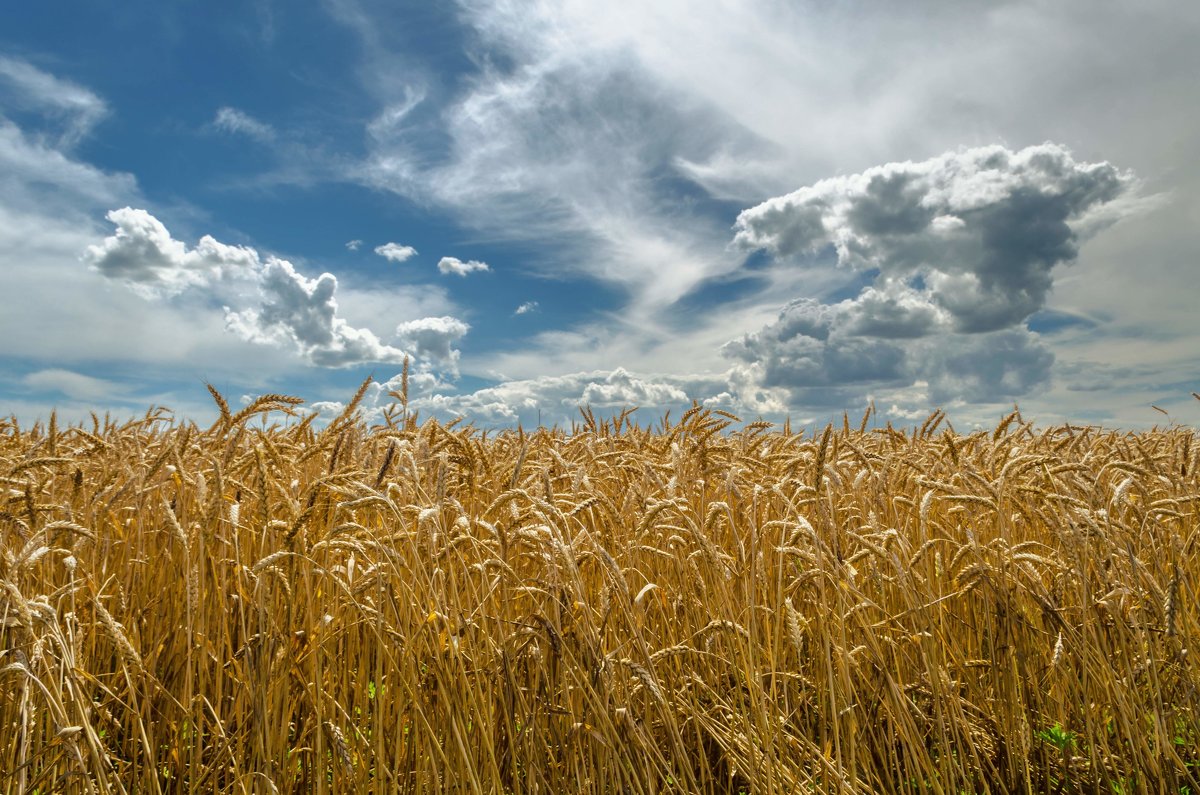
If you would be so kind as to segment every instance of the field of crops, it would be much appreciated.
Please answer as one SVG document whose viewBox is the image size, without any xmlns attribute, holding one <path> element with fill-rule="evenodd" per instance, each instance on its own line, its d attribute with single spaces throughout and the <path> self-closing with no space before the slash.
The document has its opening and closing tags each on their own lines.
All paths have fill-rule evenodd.
<svg viewBox="0 0 1200 795">
<path fill-rule="evenodd" d="M 138 422 L 0 427 L 0 782 L 3 792 L 821 793 L 1200 792 L 1200 690 L 1196 591 L 1200 569 L 1200 442 L 1191 428 L 1118 433 L 1080 426 L 1041 428 L 1014 414 L 989 431 L 955 432 L 939 413 L 905 431 L 855 417 L 825 429 L 775 427 L 697 408 L 648 428 L 586 412 L 577 428 L 490 432 L 406 416 L 402 397 L 371 427 L 349 408 L 325 428 L 279 414 L 299 401 L 271 394 L 234 413 L 215 392 L 223 417 L 208 429 L 154 411 Z"/>
</svg>

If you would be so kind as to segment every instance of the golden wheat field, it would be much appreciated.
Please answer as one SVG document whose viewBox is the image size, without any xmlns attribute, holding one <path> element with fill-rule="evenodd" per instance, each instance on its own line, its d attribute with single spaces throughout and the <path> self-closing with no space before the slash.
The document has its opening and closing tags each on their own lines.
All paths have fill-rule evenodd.
<svg viewBox="0 0 1200 795">
<path fill-rule="evenodd" d="M 868 418 L 807 430 L 749 422 L 698 407 L 648 428 L 585 411 L 577 428 L 490 432 L 408 416 L 402 394 L 376 425 L 358 418 L 355 401 L 325 428 L 285 415 L 299 400 L 268 394 L 234 414 L 214 389 L 222 418 L 206 429 L 154 410 L 138 421 L 66 427 L 0 421 L 0 769 L 4 792 L 919 793 L 1200 792 L 1200 679 L 1193 661 L 1200 632 L 1195 589 L 1200 569 L 1200 445 L 1192 429 L 1177 427 L 1135 433 L 1076 426 L 1039 428 L 1015 413 L 989 431 L 955 432 L 938 412 L 917 428 L 868 428 Z"/>
</svg>

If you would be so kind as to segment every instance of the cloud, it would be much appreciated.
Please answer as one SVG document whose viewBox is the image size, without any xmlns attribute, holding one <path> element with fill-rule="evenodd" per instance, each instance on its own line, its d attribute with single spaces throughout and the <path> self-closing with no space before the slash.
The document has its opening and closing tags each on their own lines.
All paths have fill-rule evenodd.
<svg viewBox="0 0 1200 795">
<path fill-rule="evenodd" d="M 738 259 L 723 250 L 721 228 L 691 213 L 698 192 L 677 174 L 676 161 L 683 156 L 702 161 L 725 145 L 742 146 L 746 137 L 726 114 L 698 103 L 675 87 L 656 84 L 624 48 L 590 38 L 583 20 L 570 19 L 567 31 L 548 4 L 513 5 L 471 4 L 459 13 L 486 67 L 463 84 L 465 89 L 447 98 L 411 87 L 379 89 L 383 112 L 368 132 L 369 155 L 355 174 L 364 183 L 446 207 L 468 225 L 508 240 L 538 240 L 540 254 L 526 263 L 529 268 L 600 279 L 627 288 L 639 304 L 660 307 L 679 297 L 706 276 L 735 269 Z M 369 59 L 378 64 L 390 64 L 392 55 L 379 52 L 379 41 L 363 32 Z M 437 127 L 422 128 L 421 113 L 436 114 Z"/>
<path fill-rule="evenodd" d="M 1194 38 L 1200 11 L 1181 12 L 1168 0 L 1151 0 L 1151 10 L 1073 0 L 1053 4 L 1016 0 L 991 7 L 920 2 L 899 8 L 873 7 L 869 15 L 846 3 L 815 11 L 806 3 L 725 4 L 665 0 L 658 2 L 465 2 L 456 8 L 477 69 L 439 91 L 405 61 L 414 58 L 377 33 L 391 17 L 377 1 L 335 3 L 362 40 L 367 88 L 376 95 L 380 119 L 399 107 L 400 124 L 374 126 L 356 179 L 439 205 L 492 234 L 538 241 L 543 257 L 528 264 L 554 274 L 602 280 L 628 291 L 626 314 L 650 318 L 709 279 L 733 272 L 742 259 L 722 249 L 727 200 L 745 207 L 832 174 L 859 173 L 872 164 L 923 158 L 959 146 L 1010 140 L 1014 148 L 1048 139 L 1067 141 L 1087 160 L 1110 158 L 1141 173 L 1189 181 L 1184 193 L 1196 196 L 1197 170 L 1178 168 L 1178 153 L 1196 142 L 1197 117 L 1187 76 L 1195 72 Z M 987 326 L 1023 309 L 1003 306 Z M 1122 59 L 1101 43 L 1120 39 Z M 988 292 L 967 282 L 959 293 Z M 1036 284 L 1028 303 L 1040 301 Z M 1114 120 L 1112 107 L 1128 109 Z"/>
<path fill-rule="evenodd" d="M 894 281 L 886 281 L 880 286 L 874 286 L 864 289 L 857 298 L 846 303 L 846 333 L 858 336 L 896 339 L 919 338 L 949 327 L 947 313 L 930 300 L 926 294 Z"/>
<path fill-rule="evenodd" d="M 928 340 L 911 351 L 911 369 L 917 379 L 928 380 L 930 387 L 930 396 L 934 405 L 952 401 L 965 401 L 975 403 L 999 402 L 1026 395 L 1049 382 L 1055 357 L 1037 334 L 1018 328 L 982 334 L 960 335 Z"/>
<path fill-rule="evenodd" d="M 225 245 L 208 236 L 202 237 L 196 247 L 189 250 L 184 243 L 173 239 L 164 224 L 145 210 L 126 207 L 106 213 L 106 218 L 117 226 L 117 232 L 99 244 L 87 247 L 82 260 L 107 278 L 122 280 L 135 286 L 145 293 L 177 294 L 189 287 L 204 286 L 230 276 L 250 277 L 263 268 L 257 253 L 251 248 Z"/>
<path fill-rule="evenodd" d="M 1197 61 L 1189 41 L 1200 11 L 1181 17 L 1069 0 L 1056 6 L 1017 0 L 981 12 L 974 3 L 952 8 L 922 1 L 902 12 L 879 7 L 866 17 L 842 5 L 816 13 L 794 4 L 768 3 L 731 11 L 721 4 L 660 3 L 463 3 L 457 9 L 478 68 L 449 86 L 394 68 L 390 83 L 377 75 L 406 55 L 372 32 L 387 15 L 376 2 L 352 4 L 379 113 L 355 179 L 446 209 L 493 240 L 536 241 L 521 265 L 572 284 L 561 299 L 578 320 L 495 349 L 464 351 L 463 372 L 531 378 L 580 370 L 664 373 L 679 367 L 728 371 L 739 398 L 763 406 L 782 400 L 795 412 L 887 393 L 902 402 L 986 391 L 1032 400 L 1056 387 L 1051 356 L 1065 357 L 1064 339 L 1034 336 L 1023 326 L 1032 313 L 1053 309 L 1089 314 L 1098 306 L 1147 325 L 1169 324 L 1177 341 L 1196 338 L 1177 281 L 1192 246 L 1200 170 L 1179 166 L 1178 152 L 1196 142 L 1197 117 L 1186 79 Z M 726 246 L 734 214 L 833 175 L 846 175 L 831 207 L 786 214 L 786 230 L 770 239 L 791 255 Z M 770 330 L 785 302 L 803 297 L 837 309 L 820 337 L 776 341 Z M 1172 224 L 1129 218 L 1135 184 L 1104 159 L 1154 180 L 1153 191 L 1180 186 Z M 978 352 L 993 340 L 1003 375 L 944 378 L 958 353 Z M 964 148 L 1002 142 L 1008 165 L 971 164 Z M 1130 351 L 1110 344 L 1124 330 L 1107 324 L 1091 333 L 1095 348 Z M 1049 139 L 1071 144 L 1040 158 L 1022 147 Z M 870 185 L 869 170 L 890 163 L 899 178 Z M 602 314 L 588 289 L 594 281 L 612 289 Z M 761 331 L 762 338 L 739 358 L 730 344 Z M 1128 58 L 1114 59 L 1101 42 L 1119 40 Z M 1172 367 L 1182 373 L 1194 356 L 1178 355 Z M 848 230 L 844 254 L 830 234 Z M 822 386 L 802 386 L 800 373 L 812 374 Z M 787 323 L 813 322 L 793 308 Z M 1162 125 L 1137 125 L 1137 118 L 1170 119 Z M 920 172 L 939 157 L 945 161 L 937 173 Z M 1127 219 L 1102 234 L 1095 232 L 1114 218 Z M 1132 109 L 1114 121 L 1111 107 Z M 932 355 L 943 338 L 946 356 Z"/>
<path fill-rule="evenodd" d="M 361 239 L 356 239 L 348 241 L 344 244 L 346 248 L 351 251 L 357 251 L 361 246 L 363 242 Z"/>
<path fill-rule="evenodd" d="M 373 249 L 375 253 L 393 262 L 401 263 L 409 259 L 418 253 L 416 249 L 411 246 L 398 244 L 393 242 L 389 242 Z"/>
<path fill-rule="evenodd" d="M 130 174 L 106 172 L 75 158 L 67 151 L 41 135 L 31 134 L 0 116 L 0 201 L 19 214 L 40 214 L 49 217 L 68 217 L 78 219 L 95 210 L 137 195 L 136 181 Z"/>
<path fill-rule="evenodd" d="M 27 374 L 20 380 L 23 385 L 33 390 L 57 393 L 72 399 L 98 401 L 121 393 L 125 390 L 119 385 L 109 380 L 97 378 L 60 368 L 49 368 Z"/>
<path fill-rule="evenodd" d="M 275 12 L 271 0 L 253 0 L 253 9 L 259 29 L 259 34 L 263 43 L 269 46 L 274 42 L 277 31 Z"/>
<path fill-rule="evenodd" d="M 767 387 L 794 386 L 823 387 L 853 384 L 898 383 L 904 378 L 903 349 L 888 340 L 850 335 L 842 332 L 846 310 L 846 305 L 824 305 L 812 299 L 797 299 L 783 308 L 776 322 L 726 344 L 721 351 L 730 359 L 756 365 L 760 368 L 760 383 Z"/>
<path fill-rule="evenodd" d="M 227 328 L 248 341 L 266 344 L 294 344 L 309 361 L 320 367 L 343 367 L 371 362 L 402 362 L 408 354 L 403 350 L 383 344 L 372 331 L 353 327 L 337 315 L 337 278 L 326 272 L 316 279 L 309 279 L 298 273 L 290 262 L 269 257 L 260 275 L 261 306 L 240 311 L 226 309 Z"/>
<path fill-rule="evenodd" d="M 1024 325 L 1029 317 L 1044 307 L 1053 284 L 1052 269 L 1076 257 L 1079 236 L 1075 227 L 1129 191 L 1134 179 L 1108 164 L 1077 163 L 1061 145 L 1045 144 L 1013 152 L 999 146 L 960 150 L 921 162 L 892 163 L 847 176 L 827 179 L 743 211 L 737 218 L 734 245 L 745 251 L 764 249 L 781 262 L 805 262 L 831 247 L 838 265 L 873 279 L 853 297 L 832 304 L 805 297 L 788 302 L 774 322 L 723 345 L 721 353 L 742 369 L 745 382 L 788 391 L 790 402 L 806 405 L 832 405 L 859 390 L 916 394 L 932 403 L 1005 401 L 1049 383 L 1054 356 L 1043 340 Z"/>
<path fill-rule="evenodd" d="M 218 109 L 212 124 L 217 129 L 227 133 L 244 135 L 263 143 L 269 143 L 275 139 L 276 133 L 272 126 L 256 119 L 243 111 L 227 106 Z"/>
<path fill-rule="evenodd" d="M 677 405 L 684 405 L 690 402 L 687 392 L 677 384 L 665 383 L 660 380 L 639 378 L 627 372 L 621 367 L 600 379 L 590 380 L 583 387 L 579 400 L 582 404 L 600 407 L 666 406 Z"/>
<path fill-rule="evenodd" d="M 1021 322 L 1044 306 L 1053 281 L 1051 269 L 1076 259 L 1079 241 L 1075 226 L 1086 221 L 1090 213 L 1122 196 L 1132 186 L 1132 177 L 1107 163 L 1077 163 L 1063 146 L 1049 143 L 1013 152 L 999 145 L 950 152 L 922 162 L 892 163 L 849 176 L 827 179 L 745 210 L 737 218 L 734 245 L 748 251 L 763 249 L 779 258 L 798 259 L 834 246 L 839 265 L 864 272 L 878 272 L 877 281 L 892 298 L 877 290 L 860 307 L 866 327 L 884 333 L 887 322 L 908 326 L 907 337 L 926 333 L 937 324 L 937 311 L 945 311 L 956 330 L 969 333 L 1000 330 Z M 919 292 L 909 286 L 924 285 Z"/>
<path fill-rule="evenodd" d="M 124 281 L 146 298 L 174 298 L 190 290 L 224 304 L 225 328 L 245 341 L 293 349 L 313 365 L 324 367 L 343 367 L 372 362 L 400 363 L 409 355 L 406 351 L 383 343 L 371 329 L 355 327 L 338 315 L 338 279 L 328 272 L 309 280 L 288 261 L 270 255 L 264 261 L 253 248 L 223 244 L 204 235 L 193 249 L 172 237 L 166 227 L 148 211 L 126 207 L 107 214 L 118 230 L 99 244 L 88 246 L 83 258 L 94 270 L 109 279 Z M 412 326 L 414 337 L 423 347 L 418 356 L 427 354 L 452 369 L 458 355 L 445 343 L 439 346 L 435 338 L 438 328 L 450 342 L 462 336 L 453 318 L 436 318 L 426 327 Z M 257 292 L 257 302 L 247 302 L 249 291 Z"/>
<path fill-rule="evenodd" d="M 125 370 L 131 380 L 131 394 L 139 394 L 135 386 L 179 377 L 184 393 L 167 397 L 158 389 L 140 392 L 146 401 L 169 402 L 176 407 L 187 405 L 197 367 L 213 379 L 232 375 L 248 385 L 261 383 L 295 364 L 289 357 L 267 354 L 225 333 L 220 309 L 200 302 L 148 301 L 97 271 L 80 265 L 80 255 L 105 237 L 100 222 L 107 209 L 141 201 L 135 180 L 128 174 L 101 170 L 53 146 L 54 141 L 33 139 L 17 126 L 0 122 L 0 267 L 6 292 L 20 299 L 9 301 L 0 315 L 0 339 L 20 340 L 19 348 L 9 349 L 27 361 L 87 372 Z M 138 288 L 144 294 L 163 294 L 162 288 Z"/>
<path fill-rule="evenodd" d="M 522 315 L 536 311 L 539 305 L 537 301 L 528 301 L 519 305 L 514 312 L 514 315 Z"/>
<path fill-rule="evenodd" d="M 472 260 L 464 262 L 456 257 L 442 257 L 437 266 L 440 273 L 444 275 L 448 275 L 452 274 L 464 277 L 473 272 L 485 272 L 490 270 L 489 266 L 484 262 Z"/>
<path fill-rule="evenodd" d="M 456 373 L 460 352 L 452 347 L 466 335 L 470 327 L 464 322 L 451 316 L 423 318 L 402 323 L 396 328 L 396 339 L 399 344 L 414 351 L 417 355 L 438 363 L 443 369 Z"/>
<path fill-rule="evenodd" d="M 619 368 L 609 371 L 593 371 L 510 381 L 464 394 L 447 394 L 437 391 L 421 395 L 411 402 L 412 408 L 440 417 L 449 418 L 462 415 L 482 424 L 532 424 L 540 421 L 545 424 L 568 424 L 579 419 L 578 407 L 587 405 L 595 409 L 617 409 L 639 407 L 641 416 L 646 421 L 658 420 L 664 412 L 689 407 L 694 399 L 713 408 L 736 409 L 742 405 L 730 395 L 728 382 L 720 376 L 637 374 Z"/>
<path fill-rule="evenodd" d="M 43 112 L 61 122 L 63 127 L 54 138 L 54 147 L 70 150 L 90 133 L 97 123 L 109 113 L 106 103 L 89 90 L 69 81 L 54 76 L 40 70 L 25 61 L 0 55 L 0 107 L 7 105 Z"/>
<path fill-rule="evenodd" d="M 20 342 L 7 347 L 8 359 L 31 363 L 35 372 L 24 374 L 24 366 L 0 379 L 0 400 L 24 420 L 45 419 L 52 405 L 60 407 L 60 419 L 87 417 L 89 408 L 121 417 L 141 413 L 149 403 L 167 405 L 199 420 L 212 410 L 195 396 L 198 377 L 254 391 L 273 391 L 305 364 L 294 345 L 284 349 L 252 345 L 226 331 L 221 303 L 242 309 L 258 301 L 257 271 L 245 269 L 256 261 L 237 247 L 205 242 L 181 248 L 159 232 L 157 218 L 131 209 L 145 205 L 133 175 L 103 169 L 82 159 L 71 147 L 103 116 L 104 101 L 60 78 L 12 84 L 10 68 L 0 80 L 0 271 L 6 293 L 14 297 L 0 314 L 0 339 Z M 438 291 L 397 288 L 376 290 L 366 297 L 351 289 L 356 319 L 374 322 L 383 316 L 390 327 L 412 310 L 440 314 L 453 309 Z M 80 264 L 92 247 L 105 270 Z M 121 222 L 114 227 L 102 220 L 110 209 Z M 139 265 L 133 252 L 140 248 L 146 259 Z M 396 315 L 380 314 L 380 303 Z M 19 77 L 40 74 L 26 69 Z M 41 85 L 41 97 L 29 94 Z"/>
<path fill-rule="evenodd" d="M 574 280 L 560 298 L 579 325 L 552 330 L 579 343 L 567 348 L 546 343 L 464 353 L 462 367 L 478 375 L 493 367 L 526 378 L 585 370 L 608 374 L 619 364 L 640 373 L 731 367 L 738 400 L 786 395 L 798 411 L 810 400 L 858 400 L 863 394 L 977 394 L 990 382 L 1006 394 L 1036 381 L 1047 342 L 1061 364 L 1072 357 L 1089 363 L 1074 380 L 1092 384 L 1094 362 L 1154 362 L 1181 381 L 1196 373 L 1193 292 L 1178 287 L 1195 254 L 1200 170 L 1180 153 L 1196 149 L 1197 111 L 1190 98 L 1199 10 L 1160 0 L 1145 6 L 1016 0 L 987 8 L 919 2 L 901 11 L 879 7 L 867 16 L 841 5 L 815 13 L 807 6 L 769 2 L 730 11 L 720 3 L 461 3 L 447 17 L 448 30 L 468 41 L 474 70 L 439 83 L 436 72 L 382 67 L 407 57 L 378 0 L 332 0 L 324 6 L 360 9 L 365 59 L 358 71 L 378 103 L 365 137 L 366 156 L 348 177 L 415 197 L 498 239 L 536 240 L 541 272 Z M 1176 192 L 1169 207 L 1088 241 L 1088 233 L 1130 194 L 1092 205 L 1081 218 L 1051 219 L 1025 252 L 996 254 L 1031 269 L 1025 292 L 1004 280 L 1021 269 L 903 268 L 897 241 L 926 211 L 905 198 L 910 185 L 879 186 L 876 208 L 841 220 L 846 229 L 865 229 L 873 251 L 897 267 L 886 273 L 865 261 L 835 270 L 836 243 L 816 262 L 758 256 L 746 264 L 747 280 L 733 281 L 746 252 L 724 247 L 733 213 L 830 175 L 863 175 L 871 164 L 924 160 L 952 147 L 1007 140 L 1012 153 L 1045 138 L 1069 142 L 1081 163 L 1110 159 Z M 133 179 L 81 162 L 66 150 L 104 115 L 22 100 L 46 118 L 33 123 L 2 94 L 0 106 L 22 126 L 0 118 L 0 264 L 17 301 L 0 319 L 8 337 L 60 355 L 113 351 L 132 360 L 189 362 L 193 353 L 266 351 L 231 362 L 297 362 L 222 332 L 221 303 L 238 313 L 259 306 L 258 282 L 165 266 L 189 286 L 151 288 L 169 299 L 146 305 L 96 272 L 51 268 L 104 237 L 95 224 L 107 208 L 142 205 Z M 278 179 L 346 179 L 351 154 L 287 144 L 294 132 L 280 128 L 271 155 L 287 161 Z M 916 237 L 961 245 L 965 264 L 982 262 L 965 238 L 1017 225 L 1010 219 L 951 215 L 936 215 Z M 1096 328 L 1041 338 L 1025 334 L 1024 312 L 1037 307 L 1111 317 Z M 386 315 L 352 309 L 353 275 L 339 274 L 337 315 L 353 327 L 391 328 L 404 319 L 455 313 L 449 306 Z M 886 345 L 901 351 L 890 381 L 846 380 Z M 990 343 L 1011 369 L 954 380 L 955 355 L 988 358 Z M 836 310 L 790 310 L 791 338 L 774 328 L 781 303 L 803 296 Z M 821 388 L 796 382 L 808 356 L 840 369 Z M 1120 371 L 1107 405 L 1121 407 L 1146 379 Z M 602 316 L 580 277 L 617 287 Z M 743 356 L 720 360 L 718 346 L 758 334 Z M 708 286 L 747 284 L 715 311 Z M 1033 189 L 1008 205 L 1041 209 Z M 388 308 L 359 285 L 359 304 Z M 299 344 L 283 333 L 278 344 L 299 353 Z M 669 325 L 687 312 L 695 326 Z M 56 298 L 52 277 L 71 298 Z M 763 385 L 769 368 L 779 386 Z"/>
<path fill-rule="evenodd" d="M 953 401 L 998 402 L 1021 396 L 1048 381 L 1055 356 L 1037 335 L 1022 327 L 982 333 L 961 333 L 945 328 L 936 334 L 911 335 L 907 323 L 901 333 L 890 337 L 863 333 L 864 301 L 852 300 L 827 305 L 813 299 L 796 299 L 782 309 L 776 321 L 726 344 L 721 353 L 742 366 L 743 390 L 753 385 L 788 391 L 790 405 L 833 408 L 859 402 L 864 394 L 882 389 L 903 389 L 922 382 L 933 405 Z M 913 301 L 918 318 L 923 310 L 936 311 L 934 306 Z"/>
<path fill-rule="evenodd" d="M 438 283 L 382 284 L 378 279 L 360 271 L 351 271 L 339 277 L 338 302 L 340 315 L 353 325 L 373 327 L 378 323 L 381 335 L 403 320 L 445 315 L 459 315 L 462 309 L 451 299 L 447 290 Z"/>
</svg>

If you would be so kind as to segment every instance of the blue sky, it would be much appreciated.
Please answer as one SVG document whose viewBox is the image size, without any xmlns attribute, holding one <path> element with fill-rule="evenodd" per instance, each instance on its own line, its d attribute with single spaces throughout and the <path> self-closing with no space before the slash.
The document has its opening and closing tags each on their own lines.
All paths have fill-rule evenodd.
<svg viewBox="0 0 1200 795">
<path fill-rule="evenodd" d="M 605 414 L 636 404 L 647 421 L 697 401 L 741 415 L 812 423 L 875 403 L 880 418 L 907 424 L 942 406 L 958 426 L 992 422 L 1017 403 L 1028 417 L 1137 427 L 1159 422 L 1200 420 L 1200 340 L 1195 252 L 1200 250 L 1200 124 L 1195 84 L 1200 11 L 1193 3 L 1000 2 L 996 3 L 621 2 L 241 2 L 214 14 L 211 4 L 182 2 L 23 4 L 8 10 L 0 38 L 0 408 L 27 423 L 54 410 L 74 420 L 94 409 L 127 416 L 159 403 L 202 421 L 213 415 L 204 382 L 237 399 L 269 391 L 297 394 L 329 413 L 370 373 L 369 411 L 382 406 L 406 355 L 413 361 L 412 403 L 427 415 L 469 417 L 482 426 L 569 421 L 584 402 Z"/>
</svg>

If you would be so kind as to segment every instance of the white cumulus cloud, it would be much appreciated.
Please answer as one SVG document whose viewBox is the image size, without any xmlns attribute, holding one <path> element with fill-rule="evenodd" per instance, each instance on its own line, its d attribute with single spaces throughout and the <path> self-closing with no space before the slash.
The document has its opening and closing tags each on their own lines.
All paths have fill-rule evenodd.
<svg viewBox="0 0 1200 795">
<path fill-rule="evenodd" d="M 456 275 L 462 277 L 474 272 L 485 272 L 490 270 L 489 266 L 483 262 L 474 260 L 470 260 L 465 262 L 457 258 L 448 256 L 440 259 L 437 266 L 440 273 L 444 275 Z"/>
<path fill-rule="evenodd" d="M 336 293 L 338 284 L 335 275 L 324 273 L 316 279 L 309 279 L 298 273 L 290 262 L 270 257 L 260 275 L 261 306 L 240 311 L 226 310 L 228 328 L 248 341 L 279 344 L 293 343 L 313 364 L 325 367 L 342 367 L 369 362 L 402 362 L 407 354 L 402 350 L 382 343 L 372 331 L 353 327 L 337 315 Z"/>
<path fill-rule="evenodd" d="M 388 242 L 375 248 L 374 252 L 379 255 L 390 261 L 401 263 L 413 257 L 418 253 L 416 249 L 411 246 L 398 244 L 394 242 Z"/>
<path fill-rule="evenodd" d="M 207 285 L 228 276 L 251 276 L 262 268 L 262 263 L 254 249 L 222 244 L 210 236 L 202 237 L 195 248 L 189 249 L 183 242 L 173 239 L 164 225 L 146 210 L 127 207 L 107 212 L 106 218 L 117 226 L 116 233 L 99 244 L 88 246 L 82 259 L 105 277 L 127 281 L 143 293 L 176 294 L 189 287 Z"/>
<path fill-rule="evenodd" d="M 188 290 L 202 293 L 208 300 L 224 302 L 225 328 L 244 340 L 292 349 L 312 364 L 323 367 L 342 367 L 371 362 L 401 363 L 410 352 L 384 343 L 371 329 L 356 327 L 338 315 L 338 279 L 328 272 L 312 280 L 299 272 L 292 263 L 271 255 L 264 259 L 252 248 L 224 244 L 206 235 L 192 248 L 173 238 L 165 226 L 147 211 L 127 207 L 109 212 L 107 218 L 117 226 L 116 233 L 87 248 L 83 258 L 94 270 L 107 278 L 125 282 L 146 298 L 176 297 Z M 418 348 L 415 355 L 453 371 L 458 352 L 448 346 L 466 333 L 466 325 L 448 316 L 404 323 L 408 340 Z"/>
<path fill-rule="evenodd" d="M 514 315 L 524 315 L 536 311 L 539 305 L 537 301 L 528 301 L 519 305 L 514 312 Z"/>
<path fill-rule="evenodd" d="M 460 352 L 453 346 L 466 335 L 470 328 L 468 324 L 451 316 L 423 318 L 402 323 L 396 329 L 396 339 L 399 344 L 414 351 L 418 356 L 434 361 L 445 370 L 455 372 Z"/>
<path fill-rule="evenodd" d="M 633 373 L 621 368 L 608 371 L 588 371 L 509 381 L 468 393 L 450 394 L 434 390 L 421 395 L 411 403 L 413 408 L 439 417 L 450 418 L 461 415 L 485 424 L 541 423 L 548 424 L 567 424 L 579 418 L 578 408 L 582 406 L 606 410 L 638 407 L 642 420 L 649 421 L 660 418 L 666 411 L 687 408 L 695 400 L 712 408 L 743 410 L 748 407 L 731 394 L 729 381 L 723 376 L 652 374 Z"/>
</svg>

